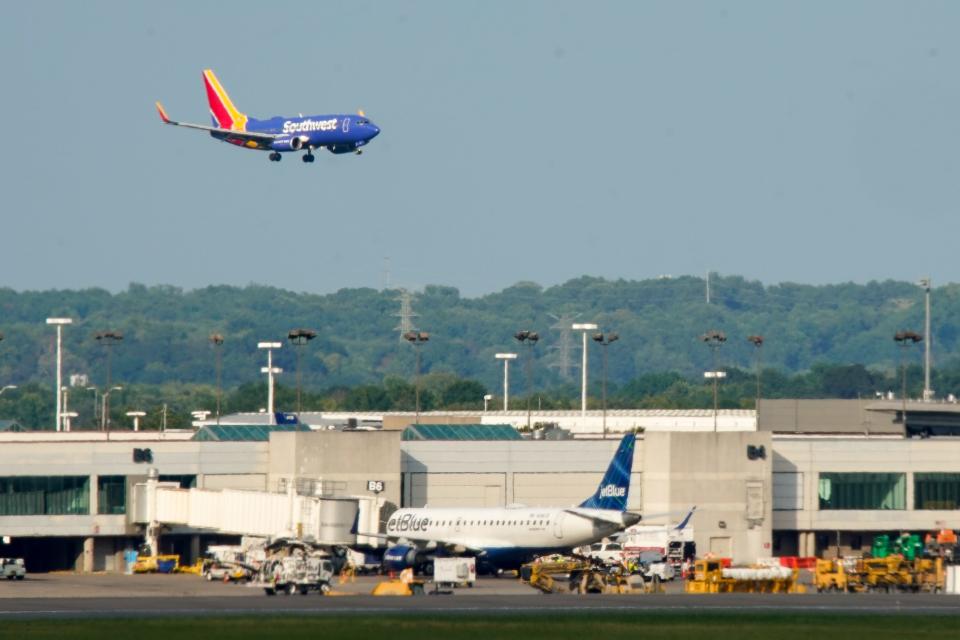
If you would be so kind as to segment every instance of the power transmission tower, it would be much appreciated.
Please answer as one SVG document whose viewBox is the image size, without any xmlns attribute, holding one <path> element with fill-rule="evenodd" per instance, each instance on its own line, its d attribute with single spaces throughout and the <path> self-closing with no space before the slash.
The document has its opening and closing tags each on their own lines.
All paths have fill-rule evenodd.
<svg viewBox="0 0 960 640">
<path fill-rule="evenodd" d="M 569 382 L 573 380 L 573 370 L 579 368 L 572 357 L 575 349 L 572 327 L 574 320 L 582 314 L 566 314 L 558 315 L 551 313 L 549 314 L 556 322 L 549 328 L 558 330 L 560 334 L 559 342 L 550 348 L 552 355 L 548 367 L 552 369 L 556 369 L 563 380 Z"/>
<path fill-rule="evenodd" d="M 403 335 L 408 332 L 416 330 L 412 319 L 419 315 L 412 310 L 412 303 L 413 295 L 405 289 L 400 289 L 400 296 L 394 300 L 400 302 L 400 311 L 392 315 L 400 318 L 400 324 L 393 329 L 399 332 L 399 338 L 400 342 L 404 341 Z"/>
</svg>

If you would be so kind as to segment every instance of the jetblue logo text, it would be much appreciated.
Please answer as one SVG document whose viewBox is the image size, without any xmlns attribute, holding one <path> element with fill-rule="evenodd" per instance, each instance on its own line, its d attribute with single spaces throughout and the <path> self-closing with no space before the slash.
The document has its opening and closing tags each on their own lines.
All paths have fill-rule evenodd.
<svg viewBox="0 0 960 640">
<path fill-rule="evenodd" d="M 615 497 L 624 497 L 626 494 L 626 488 L 617 486 L 613 484 L 604 485 L 600 490 L 600 498 Z"/>
<path fill-rule="evenodd" d="M 323 131 L 332 131 L 337 129 L 337 118 L 323 120 L 306 120 L 298 122 L 285 121 L 282 130 L 283 134 L 300 132 Z"/>
<path fill-rule="evenodd" d="M 392 518 L 388 521 L 387 530 L 391 532 L 418 531 L 424 531 L 430 525 L 430 519 L 426 517 L 416 518 L 411 514 L 407 514 L 398 518 Z"/>
</svg>

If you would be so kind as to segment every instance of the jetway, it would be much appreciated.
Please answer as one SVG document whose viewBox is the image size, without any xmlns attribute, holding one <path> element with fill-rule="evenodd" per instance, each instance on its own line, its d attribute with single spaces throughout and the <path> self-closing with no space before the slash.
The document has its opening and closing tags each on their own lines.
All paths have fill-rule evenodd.
<svg viewBox="0 0 960 640">
<path fill-rule="evenodd" d="M 381 506 L 378 498 L 300 495 L 292 482 L 285 493 L 226 489 L 220 490 L 184 489 L 175 483 L 159 482 L 152 472 L 147 482 L 134 485 L 130 522 L 146 526 L 146 542 L 155 550 L 162 527 L 172 525 L 216 533 L 262 537 L 288 537 L 310 540 L 317 544 L 355 546 L 358 542 L 357 531 L 378 532 Z M 359 536 L 361 545 L 371 541 L 365 536 Z"/>
</svg>

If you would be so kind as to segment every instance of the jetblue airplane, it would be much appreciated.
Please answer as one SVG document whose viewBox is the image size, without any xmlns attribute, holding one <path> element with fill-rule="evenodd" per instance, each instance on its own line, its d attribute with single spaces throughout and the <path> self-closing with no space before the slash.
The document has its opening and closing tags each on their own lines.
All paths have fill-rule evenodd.
<svg viewBox="0 0 960 640">
<path fill-rule="evenodd" d="M 170 119 L 160 102 L 156 103 L 162 122 L 166 124 L 208 131 L 212 137 L 238 146 L 259 150 L 270 151 L 269 159 L 276 162 L 281 160 L 281 153 L 304 151 L 303 161 L 309 163 L 314 161 L 313 150 L 324 148 L 335 154 L 362 153 L 362 148 L 380 133 L 380 129 L 367 118 L 361 110 L 356 116 L 341 114 L 286 118 L 279 116 L 264 120 L 258 120 L 240 112 L 234 105 L 211 69 L 206 69 L 203 74 L 213 125 L 209 126 L 174 121 Z"/>
<path fill-rule="evenodd" d="M 514 569 L 538 556 L 556 553 L 567 553 L 573 548 L 594 542 L 639 522 L 642 516 L 626 510 L 636 435 L 628 434 L 622 440 L 596 492 L 577 507 L 561 508 L 498 507 L 494 508 L 404 508 L 394 512 L 388 520 L 385 534 L 376 535 L 396 543 L 384 552 L 384 569 L 397 572 L 408 567 L 421 568 L 429 565 L 433 557 L 447 555 L 475 555 L 482 568 L 497 570 Z"/>
</svg>

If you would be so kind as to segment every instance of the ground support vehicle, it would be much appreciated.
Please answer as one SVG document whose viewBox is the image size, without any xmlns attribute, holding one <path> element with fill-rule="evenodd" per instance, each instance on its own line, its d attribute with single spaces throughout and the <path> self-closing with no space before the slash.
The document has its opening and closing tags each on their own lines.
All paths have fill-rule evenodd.
<svg viewBox="0 0 960 640">
<path fill-rule="evenodd" d="M 251 585 L 263 589 L 266 594 L 271 596 L 280 593 L 291 595 L 298 593 L 305 595 L 312 591 L 317 591 L 322 594 L 330 593 L 334 570 L 332 559 L 328 554 L 302 541 L 281 540 L 266 547 L 266 559 L 261 565 Z"/>
<path fill-rule="evenodd" d="M 180 555 L 162 555 L 138 556 L 133 568 L 133 573 L 172 573 L 176 572 L 179 566 Z"/>
<path fill-rule="evenodd" d="M 208 581 L 239 582 L 245 582 L 251 580 L 256 572 L 252 567 L 246 566 L 239 563 L 209 561 L 204 563 L 201 575 Z"/>
<path fill-rule="evenodd" d="M 646 593 L 660 591 L 659 580 L 655 578 L 649 582 L 641 581 L 637 583 L 621 566 L 608 567 L 580 558 L 562 558 L 529 563 L 523 566 L 520 572 L 521 580 L 544 593 L 557 593 L 561 592 L 578 593 Z"/>
<path fill-rule="evenodd" d="M 941 558 L 916 558 L 911 562 L 896 554 L 880 558 L 833 560 L 818 560 L 814 577 L 814 584 L 818 591 L 835 591 L 858 592 L 881 591 L 922 592 L 939 592 L 944 590 L 945 582 L 944 562 Z"/>
<path fill-rule="evenodd" d="M 26 573 L 24 562 L 22 558 L 0 558 L 0 576 L 9 580 L 24 580 Z"/>
<path fill-rule="evenodd" d="M 716 559 L 703 559 L 695 561 L 692 579 L 687 580 L 685 587 L 686 593 L 727 593 L 736 592 L 759 593 L 804 593 L 806 588 L 799 581 L 799 570 L 785 567 L 764 565 L 745 567 L 723 567 L 723 563 Z"/>
<path fill-rule="evenodd" d="M 446 587 L 457 587 L 462 586 L 473 587 L 476 581 L 476 559 L 472 557 L 435 557 L 434 562 L 433 581 L 438 589 Z"/>
</svg>

